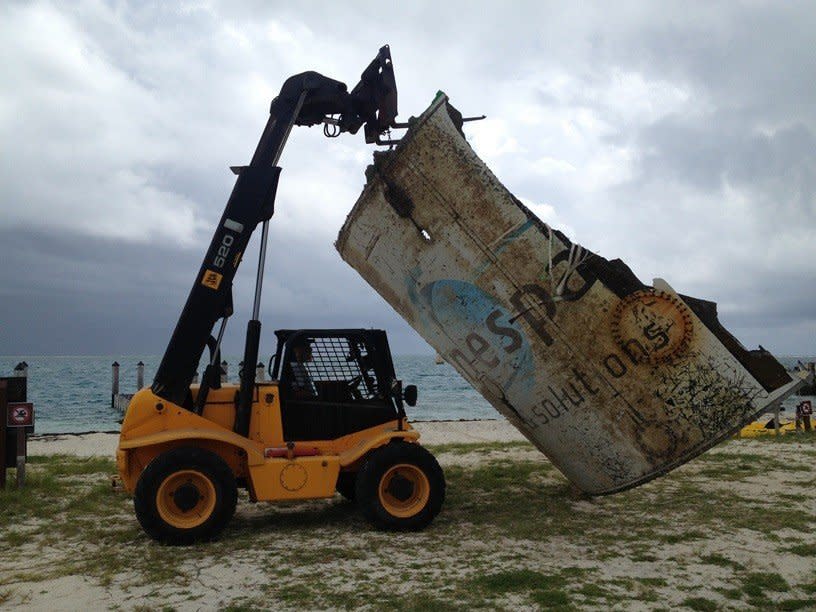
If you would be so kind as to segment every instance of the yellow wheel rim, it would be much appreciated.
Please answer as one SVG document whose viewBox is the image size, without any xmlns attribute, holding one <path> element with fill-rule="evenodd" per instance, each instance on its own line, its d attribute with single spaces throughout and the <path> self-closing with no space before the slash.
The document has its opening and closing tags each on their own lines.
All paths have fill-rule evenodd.
<svg viewBox="0 0 816 612">
<path fill-rule="evenodd" d="M 211 515 L 215 507 L 216 499 L 216 492 L 212 481 L 204 474 L 195 470 L 181 470 L 170 475 L 161 483 L 156 494 L 156 504 L 158 512 L 163 521 L 172 526 L 181 529 L 189 529 L 197 527 L 204 523 Z"/>
<path fill-rule="evenodd" d="M 381 479 L 378 492 L 381 504 L 388 513 L 399 518 L 408 518 L 417 514 L 427 505 L 430 495 L 430 483 L 424 472 L 416 466 L 409 464 L 398 464 L 387 470 Z"/>
</svg>

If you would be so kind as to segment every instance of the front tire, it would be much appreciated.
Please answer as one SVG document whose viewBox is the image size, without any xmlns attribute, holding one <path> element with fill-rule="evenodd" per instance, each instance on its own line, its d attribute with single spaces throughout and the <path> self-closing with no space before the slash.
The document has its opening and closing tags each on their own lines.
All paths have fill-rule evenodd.
<svg viewBox="0 0 816 612">
<path fill-rule="evenodd" d="M 378 528 L 389 530 L 419 530 L 429 525 L 440 511 L 445 495 L 445 481 L 443 472 L 433 455 L 420 445 L 402 442 L 392 442 L 371 452 L 367 460 L 358 473 L 356 485 L 356 499 L 361 512 L 366 519 Z"/>
<path fill-rule="evenodd" d="M 237 501 L 237 488 L 234 476 L 228 465 L 215 453 L 195 447 L 183 447 L 170 450 L 157 456 L 145 469 L 138 480 L 134 495 L 134 506 L 137 517 L 144 531 L 154 539 L 165 544 L 182 545 L 211 540 L 218 536 L 234 514 Z"/>
</svg>

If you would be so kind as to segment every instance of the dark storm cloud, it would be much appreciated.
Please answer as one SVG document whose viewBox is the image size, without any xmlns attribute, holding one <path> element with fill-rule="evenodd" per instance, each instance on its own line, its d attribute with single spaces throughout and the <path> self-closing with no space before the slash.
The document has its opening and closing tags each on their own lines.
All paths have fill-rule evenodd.
<svg viewBox="0 0 816 612">
<path fill-rule="evenodd" d="M 617 3 L 612 11 L 608 4 L 516 3 L 511 10 L 497 3 L 414 3 L 397 9 L 377 3 L 201 2 L 181 3 L 7 3 L 0 8 L 0 32 L 12 60 L 0 66 L 0 138 L 0 232 L 7 247 L 0 279 L 0 352 L 160 352 L 165 345 L 234 180 L 226 167 L 247 162 L 265 121 L 269 102 L 287 76 L 311 68 L 353 84 L 380 44 L 391 43 L 400 91 L 401 119 L 420 113 L 440 87 L 465 114 L 488 114 L 488 121 L 467 125 L 472 144 L 505 184 L 543 217 L 603 256 L 624 258 L 646 282 L 661 275 L 682 292 L 719 301 L 722 321 L 743 341 L 788 353 L 811 353 L 816 337 L 813 288 L 816 103 L 811 82 L 816 66 L 812 37 L 816 12 L 809 3 Z M 387 328 L 398 351 L 429 350 L 334 251 L 331 243 L 361 188 L 371 152 L 359 136 L 327 141 L 314 129 L 295 131 L 280 163 L 284 168 L 271 230 L 263 311 L 264 328 L 306 326 L 375 326 Z M 253 293 L 256 249 L 247 254 L 235 286 L 237 312 L 226 350 L 240 352 L 240 335 Z"/>
<path fill-rule="evenodd" d="M 179 311 L 178 286 L 191 282 L 180 274 L 181 269 L 197 266 L 191 254 L 171 248 L 154 247 L 147 249 L 140 245 L 71 234 L 58 234 L 32 230 L 2 229 L 0 239 L 5 248 L 3 283 L 0 289 L 3 325 L 0 329 L 0 345 L 5 353 L 53 353 L 64 354 L 148 351 L 172 331 L 173 314 Z M 167 261 L 175 261 L 178 267 L 166 266 Z"/>
<path fill-rule="evenodd" d="M 200 254 L 157 245 L 132 244 L 97 238 L 19 230 L 0 230 L 0 241 L 8 255 L 0 297 L 3 324 L 0 328 L 1 353 L 115 354 L 158 353 L 164 350 L 200 263 Z M 265 336 L 263 350 L 274 351 L 272 332 L 274 328 L 343 326 L 348 327 L 372 326 L 389 327 L 399 344 L 415 350 L 421 346 L 404 323 L 384 307 L 353 271 L 343 268 L 340 279 L 332 279 L 331 265 L 316 265 L 308 276 L 303 275 L 298 244 L 281 239 L 281 252 L 271 257 L 268 265 L 275 272 L 267 282 L 267 307 L 264 313 Z M 225 353 L 239 354 L 243 348 L 240 333 L 248 319 L 255 277 L 245 268 L 236 280 L 236 312 L 232 325 L 233 335 L 225 344 Z M 339 282 L 345 286 L 344 292 L 327 295 L 319 288 Z M 359 311 L 376 313 L 364 322 L 355 316 Z M 254 262 L 257 252 L 250 252 L 247 259 Z"/>
</svg>

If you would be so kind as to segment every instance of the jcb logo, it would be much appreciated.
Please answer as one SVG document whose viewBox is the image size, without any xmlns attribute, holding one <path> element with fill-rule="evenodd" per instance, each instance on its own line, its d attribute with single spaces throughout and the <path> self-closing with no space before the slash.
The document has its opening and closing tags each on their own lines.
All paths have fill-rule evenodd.
<svg viewBox="0 0 816 612">
<path fill-rule="evenodd" d="M 201 284 L 211 289 L 216 290 L 219 288 L 223 275 L 214 271 L 210 270 L 205 270 L 204 274 L 202 278 Z"/>
<path fill-rule="evenodd" d="M 234 242 L 234 237 L 229 234 L 225 234 L 217 251 L 217 254 L 213 261 L 213 265 L 218 268 L 223 268 L 229 254 L 231 246 Z"/>
</svg>

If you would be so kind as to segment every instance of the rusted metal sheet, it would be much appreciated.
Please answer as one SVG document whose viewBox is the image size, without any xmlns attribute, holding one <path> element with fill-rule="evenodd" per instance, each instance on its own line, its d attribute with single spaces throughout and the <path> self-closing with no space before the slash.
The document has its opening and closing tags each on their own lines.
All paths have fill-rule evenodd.
<svg viewBox="0 0 816 612">
<path fill-rule="evenodd" d="M 747 351 L 717 321 L 715 303 L 679 295 L 662 279 L 647 287 L 619 260 L 608 261 L 579 246 L 538 219 L 502 185 L 468 145 L 461 132 L 460 116 L 441 93 L 393 152 L 375 154 L 375 164 L 367 170 L 367 184 L 340 233 L 336 246 L 342 257 L 368 281 L 427 342 L 580 488 L 592 494 L 613 493 L 642 483 L 684 463 L 731 434 L 793 390 L 797 385 L 765 351 Z"/>
</svg>

